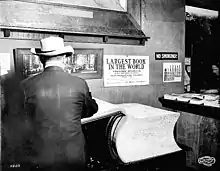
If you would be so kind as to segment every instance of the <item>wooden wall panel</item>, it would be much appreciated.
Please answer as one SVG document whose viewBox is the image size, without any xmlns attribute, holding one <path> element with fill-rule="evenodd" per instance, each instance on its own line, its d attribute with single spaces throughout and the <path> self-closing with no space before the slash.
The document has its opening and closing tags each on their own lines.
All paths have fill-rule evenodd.
<svg viewBox="0 0 220 171">
<path fill-rule="evenodd" d="M 128 13 L 129 13 L 133 16 L 137 23 L 141 26 L 141 0 L 135 0 L 137 1 L 131 0 L 127 0 L 127 9 Z"/>
<path fill-rule="evenodd" d="M 56 3 L 54 4 L 60 3 L 70 5 L 84 6 L 89 7 L 96 8 L 107 9 L 111 10 L 124 11 L 124 10 L 120 5 L 120 0 L 25 0 L 28 1 L 39 2 L 43 3 L 47 2 L 45 3 Z"/>
<path fill-rule="evenodd" d="M 220 143 L 220 139 L 219 134 L 220 122 L 219 120 L 203 116 L 201 116 L 190 113 L 185 112 L 181 112 L 181 114 L 177 122 L 176 133 L 177 131 L 176 137 L 177 135 L 176 139 L 179 144 L 186 149 L 186 165 L 193 168 L 197 170 L 208 170 L 208 167 L 198 163 L 198 159 L 202 157 L 207 156 L 214 157 L 216 160 L 216 164 L 212 163 L 212 167 L 210 166 L 211 171 L 215 171 L 219 170 L 220 165 L 218 161 L 219 159 L 220 149 L 219 147 Z"/>
<path fill-rule="evenodd" d="M 0 1 L 0 5 L 1 13 L 5 15 L 0 15 L 0 28 L 6 28 L 27 30 L 31 30 L 49 32 L 57 32 L 73 34 L 98 35 L 104 35 L 122 37 L 139 38 L 146 37 L 140 29 L 136 28 L 125 12 L 88 8 L 71 6 L 63 5 L 53 5 L 32 3 L 16 1 Z"/>
</svg>

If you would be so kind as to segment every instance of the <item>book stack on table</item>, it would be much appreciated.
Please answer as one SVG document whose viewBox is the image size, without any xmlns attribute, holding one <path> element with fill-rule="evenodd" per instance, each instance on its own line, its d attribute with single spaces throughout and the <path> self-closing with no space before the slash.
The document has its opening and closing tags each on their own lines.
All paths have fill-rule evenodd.
<svg viewBox="0 0 220 171">
<path fill-rule="evenodd" d="M 211 94 L 204 94 L 188 93 L 183 93 L 181 94 L 174 93 L 170 94 L 166 94 L 164 95 L 164 99 L 170 100 L 174 100 L 188 103 L 193 104 L 208 106 L 215 107 L 220 107 L 219 100 L 219 95 Z"/>
<path fill-rule="evenodd" d="M 220 107 L 220 102 L 219 104 L 220 100 L 219 102 L 220 98 L 220 96 L 219 95 L 215 95 L 209 94 L 211 95 L 204 95 L 205 97 L 204 104 L 205 106 Z"/>
</svg>

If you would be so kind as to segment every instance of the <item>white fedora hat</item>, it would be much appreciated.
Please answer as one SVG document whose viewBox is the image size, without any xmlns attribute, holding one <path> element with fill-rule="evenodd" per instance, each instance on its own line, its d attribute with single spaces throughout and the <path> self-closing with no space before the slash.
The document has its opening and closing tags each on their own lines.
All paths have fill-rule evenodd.
<svg viewBox="0 0 220 171">
<path fill-rule="evenodd" d="M 52 37 L 45 38 L 41 40 L 40 41 L 41 48 L 31 48 L 31 52 L 36 55 L 46 56 L 51 57 L 51 56 L 55 56 L 63 54 L 70 54 L 74 53 L 74 49 L 70 46 L 64 46 L 64 42 L 63 38 L 58 37 L 54 37 L 50 36 Z"/>
</svg>

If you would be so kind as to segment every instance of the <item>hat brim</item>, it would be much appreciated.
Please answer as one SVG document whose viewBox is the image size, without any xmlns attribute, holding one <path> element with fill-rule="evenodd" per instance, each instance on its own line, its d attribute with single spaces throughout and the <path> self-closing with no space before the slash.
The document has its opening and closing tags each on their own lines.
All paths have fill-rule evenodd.
<svg viewBox="0 0 220 171">
<path fill-rule="evenodd" d="M 41 51 L 41 49 L 37 48 L 31 48 L 31 53 L 32 53 L 39 56 L 43 56 L 50 57 L 59 55 L 64 54 L 73 54 L 74 52 L 74 48 L 73 50 L 72 46 L 65 46 L 64 48 L 51 51 Z"/>
</svg>

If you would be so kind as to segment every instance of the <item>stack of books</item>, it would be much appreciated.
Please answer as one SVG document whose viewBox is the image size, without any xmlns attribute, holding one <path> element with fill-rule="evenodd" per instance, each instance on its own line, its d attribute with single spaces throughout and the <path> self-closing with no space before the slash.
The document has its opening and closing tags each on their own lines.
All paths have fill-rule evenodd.
<svg viewBox="0 0 220 171">
<path fill-rule="evenodd" d="M 206 106 L 219 107 L 220 109 L 220 102 L 219 104 L 220 96 L 219 95 L 211 94 L 207 94 L 209 95 L 205 95 L 204 105 Z"/>
<path fill-rule="evenodd" d="M 211 94 L 204 94 L 188 93 L 184 93 L 180 94 L 174 93 L 170 93 L 172 94 L 166 94 L 164 95 L 164 99 L 173 100 L 184 102 L 186 102 L 192 104 L 202 105 L 216 107 L 220 107 L 219 100 L 219 95 Z"/>
<path fill-rule="evenodd" d="M 178 98 L 180 95 L 180 94 L 173 93 L 171 94 L 166 94 L 164 95 L 164 99 L 173 100 L 177 100 L 177 96 Z"/>
</svg>

